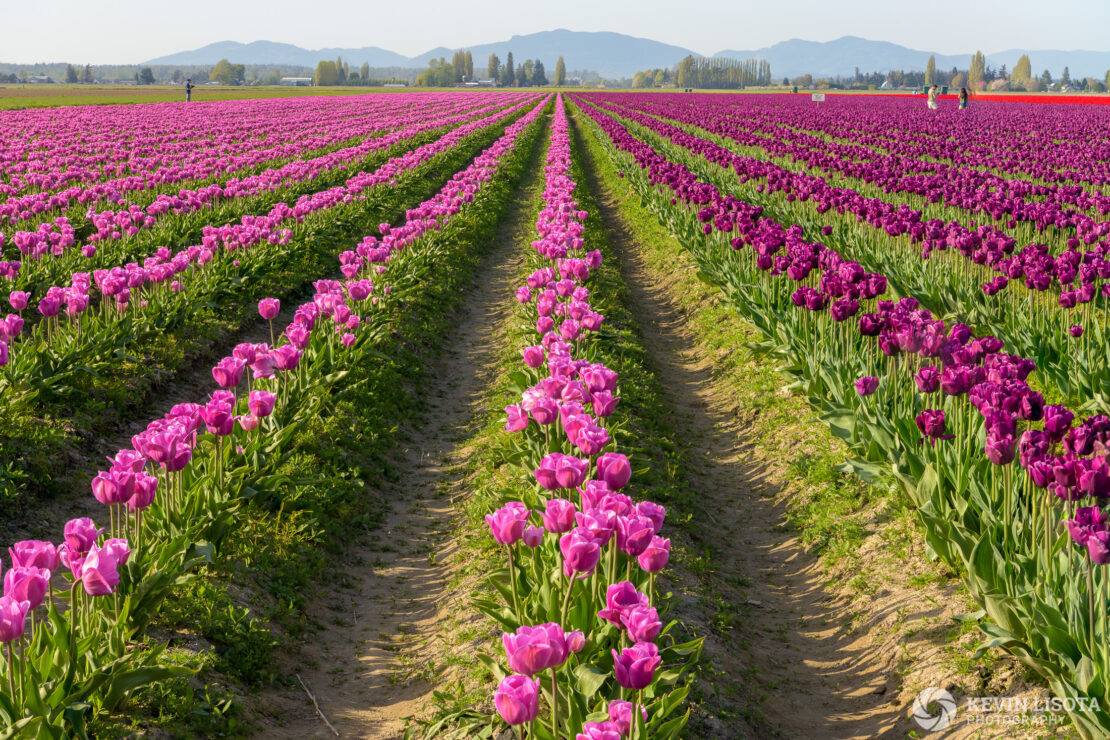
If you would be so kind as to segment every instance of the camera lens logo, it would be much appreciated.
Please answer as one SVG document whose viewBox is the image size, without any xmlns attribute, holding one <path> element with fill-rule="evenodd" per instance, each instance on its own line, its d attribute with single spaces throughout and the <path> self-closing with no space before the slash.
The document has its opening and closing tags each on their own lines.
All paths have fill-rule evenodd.
<svg viewBox="0 0 1110 740">
<path fill-rule="evenodd" d="M 931 687 L 925 689 L 918 694 L 913 703 L 913 714 L 915 722 L 923 729 L 929 731 L 942 731 L 948 728 L 955 720 L 957 708 L 956 701 L 948 691 L 937 687 Z"/>
</svg>

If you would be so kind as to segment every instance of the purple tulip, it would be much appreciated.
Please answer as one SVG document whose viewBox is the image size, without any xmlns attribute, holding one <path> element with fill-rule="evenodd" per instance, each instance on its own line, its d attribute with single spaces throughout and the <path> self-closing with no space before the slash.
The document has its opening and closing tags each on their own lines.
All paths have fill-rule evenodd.
<svg viewBox="0 0 1110 740">
<path fill-rule="evenodd" d="M 484 517 L 490 527 L 494 538 L 497 543 L 503 545 L 511 545 L 520 540 L 523 534 L 528 516 L 528 512 L 525 508 L 523 518 L 517 508 L 508 505 Z"/>
<path fill-rule="evenodd" d="M 245 369 L 246 363 L 236 358 L 229 357 L 221 360 L 217 364 L 212 370 L 212 374 L 215 381 L 220 387 L 228 389 L 237 387 L 241 381 L 243 370 Z"/>
<path fill-rule="evenodd" d="M 863 376 L 856 380 L 854 385 L 857 392 L 860 396 L 868 396 L 873 394 L 877 389 L 879 385 L 879 381 L 877 377 L 871 376 Z"/>
<path fill-rule="evenodd" d="M 271 321 L 279 315 L 280 311 L 280 301 L 276 298 L 263 298 L 258 305 L 258 312 L 262 318 Z"/>
<path fill-rule="evenodd" d="M 515 432 L 523 431 L 529 425 L 529 415 L 518 405 L 510 405 L 505 407 L 507 418 L 505 426 L 506 431 Z"/>
<path fill-rule="evenodd" d="M 655 536 L 650 543 L 638 557 L 638 562 L 642 570 L 649 573 L 661 571 L 666 565 L 669 558 L 670 544 L 670 540 L 668 539 Z"/>
<path fill-rule="evenodd" d="M 30 603 L 25 600 L 16 600 L 13 596 L 5 595 L 0 598 L 0 643 L 10 643 L 22 637 L 26 624 L 26 618 L 31 608 Z"/>
<path fill-rule="evenodd" d="M 615 650 L 611 651 L 614 661 L 614 672 L 618 683 L 624 688 L 634 690 L 641 690 L 649 686 L 653 682 L 655 671 L 661 662 L 656 644 L 649 642 L 640 642 L 624 649 L 619 655 Z"/>
<path fill-rule="evenodd" d="M 260 418 L 269 416 L 273 411 L 276 400 L 276 394 L 272 392 L 259 390 L 255 390 L 250 392 L 248 400 L 248 409 L 253 416 Z"/>
<path fill-rule="evenodd" d="M 638 556 L 650 545 L 656 531 L 652 520 L 638 515 L 617 517 L 617 541 L 619 550 L 629 556 Z"/>
<path fill-rule="evenodd" d="M 621 623 L 628 633 L 629 639 L 633 642 L 652 642 L 662 629 L 662 624 L 655 608 L 640 606 L 624 611 L 621 615 Z"/>
<path fill-rule="evenodd" d="M 9 303 L 14 310 L 19 311 L 23 311 L 28 305 L 30 297 L 28 293 L 23 291 L 12 291 L 9 296 Z"/>
<path fill-rule="evenodd" d="M 934 410 L 928 409 L 920 413 L 916 418 L 916 423 L 919 429 L 925 438 L 929 439 L 930 444 L 935 444 L 935 440 L 946 439 L 951 439 L 955 435 L 945 434 L 945 412 L 942 410 Z"/>
<path fill-rule="evenodd" d="M 574 527 L 576 510 L 574 504 L 566 499 L 557 498 L 547 500 L 545 504 L 545 510 L 542 514 L 544 526 L 549 532 L 560 534 L 571 531 Z"/>
<path fill-rule="evenodd" d="M 931 393 L 935 392 L 940 388 L 941 372 L 937 367 L 931 366 L 927 366 L 920 369 L 914 376 L 915 382 L 920 392 L 925 393 Z"/>
<path fill-rule="evenodd" d="M 588 575 L 594 571 L 600 559 L 601 551 L 599 544 L 587 533 L 577 529 L 563 535 L 559 541 L 560 550 L 564 558 L 564 574 L 569 577 L 572 573 L 576 573 Z"/>
<path fill-rule="evenodd" d="M 523 351 L 523 358 L 526 365 L 532 368 L 537 368 L 543 365 L 544 361 L 544 348 L 541 346 L 528 346 Z"/>
<path fill-rule="evenodd" d="M 59 567 L 60 561 L 57 547 L 53 543 L 37 540 L 19 541 L 9 548 L 9 553 L 13 567 L 41 568 L 53 571 Z"/>
<path fill-rule="evenodd" d="M 598 612 L 598 616 L 610 622 L 619 628 L 622 626 L 621 615 L 636 607 L 646 607 L 651 605 L 648 596 L 638 591 L 630 581 L 622 581 L 608 586 L 606 594 L 606 607 Z"/>
<path fill-rule="evenodd" d="M 628 734 L 631 728 L 633 705 L 631 702 L 619 700 L 611 700 L 608 706 L 608 713 L 610 721 L 616 725 L 621 736 Z M 641 705 L 640 709 L 642 719 L 646 724 L 648 716 L 645 708 Z"/>
<path fill-rule="evenodd" d="M 630 461 L 627 456 L 619 453 L 605 453 L 597 459 L 598 478 L 606 483 L 611 490 L 620 490 L 629 482 L 631 475 Z"/>
<path fill-rule="evenodd" d="M 575 740 L 621 740 L 622 733 L 618 724 L 611 721 L 605 721 L 601 722 L 587 722 L 583 724 L 582 731 L 576 734 Z"/>
<path fill-rule="evenodd" d="M 29 602 L 32 611 L 42 604 L 49 589 L 51 571 L 44 568 L 28 567 L 12 567 L 4 574 L 4 594 L 20 602 Z"/>
<path fill-rule="evenodd" d="M 501 717 L 511 726 L 516 726 L 532 722 L 537 717 L 539 709 L 540 680 L 521 675 L 511 675 L 502 680 L 494 694 L 494 704 Z"/>
</svg>

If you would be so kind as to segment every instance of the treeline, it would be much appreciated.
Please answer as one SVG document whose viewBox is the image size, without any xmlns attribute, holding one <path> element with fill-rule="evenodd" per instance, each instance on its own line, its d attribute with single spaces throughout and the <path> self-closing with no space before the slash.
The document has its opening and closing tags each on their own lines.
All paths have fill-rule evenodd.
<svg viewBox="0 0 1110 740">
<path fill-rule="evenodd" d="M 745 60 L 697 57 L 690 55 L 683 59 L 673 68 L 660 68 L 645 70 L 636 73 L 628 86 L 635 88 L 654 88 L 674 86 L 682 88 L 718 89 L 739 89 L 755 86 L 769 86 L 773 83 L 770 65 L 766 60 L 749 59 Z"/>
<path fill-rule="evenodd" d="M 405 68 L 393 67 L 382 69 L 372 67 L 366 61 L 359 68 L 354 69 L 340 56 L 334 61 L 319 61 L 313 76 L 315 86 L 349 86 L 372 87 L 388 84 L 406 84 L 414 79 L 416 70 Z"/>
<path fill-rule="evenodd" d="M 417 77 L 416 85 L 442 87 L 468 83 L 483 82 L 501 87 L 535 87 L 551 85 L 561 86 L 567 84 L 566 66 L 563 57 L 558 58 L 553 75 L 550 79 L 543 61 L 539 59 L 528 59 L 519 64 L 515 63 L 513 53 L 509 52 L 504 63 L 496 53 L 489 55 L 484 76 L 475 73 L 472 53 L 468 50 L 455 52 L 450 63 L 443 57 L 429 61 L 429 67 Z"/>
</svg>

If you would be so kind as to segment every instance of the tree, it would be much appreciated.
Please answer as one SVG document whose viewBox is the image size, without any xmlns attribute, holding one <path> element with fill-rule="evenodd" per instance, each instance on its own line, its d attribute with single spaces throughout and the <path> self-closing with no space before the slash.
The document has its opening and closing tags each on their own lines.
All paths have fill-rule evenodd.
<svg viewBox="0 0 1110 740">
<path fill-rule="evenodd" d="M 240 83 L 245 77 L 245 66 L 242 64 L 232 64 L 226 59 L 222 59 L 215 66 L 209 75 L 210 79 L 214 80 L 224 85 L 234 85 Z"/>
<path fill-rule="evenodd" d="M 658 88 L 663 86 L 666 81 L 666 71 L 663 69 L 658 69 L 655 74 L 653 81 L 653 86 Z"/>
<path fill-rule="evenodd" d="M 451 65 L 455 83 L 463 80 L 465 73 L 465 57 L 462 51 L 456 51 L 453 55 Z"/>
<path fill-rule="evenodd" d="M 149 67 L 142 67 L 137 76 L 138 84 L 145 85 L 149 85 L 154 84 L 155 81 L 152 69 Z"/>
<path fill-rule="evenodd" d="M 442 57 L 435 60 L 430 60 L 428 69 L 417 77 L 416 85 L 430 87 L 434 86 L 439 87 L 450 86 L 454 84 L 455 79 L 454 66 Z"/>
<path fill-rule="evenodd" d="M 520 65 L 518 76 L 520 87 L 529 86 L 533 84 L 534 63 L 532 59 L 527 59 Z"/>
<path fill-rule="evenodd" d="M 347 76 L 347 67 L 341 56 L 337 56 L 335 63 L 336 75 L 336 80 L 334 84 L 342 85 L 346 82 Z"/>
<path fill-rule="evenodd" d="M 925 72 L 925 86 L 931 86 L 937 82 L 936 75 L 936 65 L 935 56 L 930 56 L 929 60 L 928 60 Z M 857 77 L 858 75 L 858 67 L 857 69 Z"/>
<path fill-rule="evenodd" d="M 474 74 L 473 59 L 471 51 L 467 50 L 464 57 L 464 64 L 465 76 L 467 80 L 474 80 Z"/>
<path fill-rule="evenodd" d="M 979 89 L 983 86 L 986 68 L 986 63 L 985 56 L 981 51 L 977 51 L 972 56 L 968 76 L 968 83 L 974 89 Z"/>
<path fill-rule="evenodd" d="M 1046 87 L 1052 84 L 1053 80 L 1052 76 L 1049 70 L 1045 69 L 1042 74 L 1040 78 L 1041 83 Z"/>
<path fill-rule="evenodd" d="M 262 77 L 262 84 L 267 85 L 279 85 L 282 76 L 280 71 L 276 68 L 272 68 Z"/>
<path fill-rule="evenodd" d="M 495 53 L 491 53 L 488 60 L 487 69 L 487 74 L 488 78 L 497 81 L 499 78 L 501 70 L 501 62 L 499 58 Z"/>
<path fill-rule="evenodd" d="M 90 84 L 95 81 L 95 77 L 92 66 L 87 64 L 83 70 L 81 82 L 86 84 Z"/>
<path fill-rule="evenodd" d="M 512 52 L 509 52 L 504 66 L 501 72 L 500 84 L 505 87 L 510 87 L 514 86 L 516 79 L 513 56 Z"/>
<path fill-rule="evenodd" d="M 1071 83 L 1071 79 L 1069 69 L 1066 65 L 1061 76 L 1061 85 L 1068 85 Z"/>
<path fill-rule="evenodd" d="M 334 62 L 330 61 L 320 61 L 317 65 L 315 72 L 315 85 L 320 86 L 325 86 L 336 85 L 338 78 L 338 71 Z"/>
<path fill-rule="evenodd" d="M 185 79 L 184 73 L 179 69 L 174 69 L 171 74 L 170 79 L 174 84 L 178 84 L 182 83 Z"/>
<path fill-rule="evenodd" d="M 564 60 L 562 56 L 559 56 L 555 69 L 555 79 L 554 83 L 557 87 L 565 85 L 566 80 L 566 68 Z M 1110 80 L 1110 71 L 1107 72 L 1108 80 Z"/>
<path fill-rule="evenodd" d="M 696 86 L 696 79 L 694 75 L 694 56 L 688 55 L 679 62 L 676 80 L 678 87 L 684 88 Z"/>
<path fill-rule="evenodd" d="M 1110 69 L 1108 69 L 1106 73 L 1105 80 L 1105 84 L 1109 90 L 1110 88 Z"/>
<path fill-rule="evenodd" d="M 1028 55 L 1023 54 L 1015 65 L 1010 75 L 1011 82 L 1018 84 L 1022 84 L 1032 76 L 1031 69 L 1031 64 Z"/>
<path fill-rule="evenodd" d="M 532 84 L 535 86 L 545 86 L 549 84 L 546 74 L 545 68 L 542 61 L 538 59 L 535 59 L 532 75 Z"/>
<path fill-rule="evenodd" d="M 368 62 L 364 62 L 361 66 L 360 71 L 360 78 L 364 81 L 369 80 L 370 76 L 370 66 Z"/>
<path fill-rule="evenodd" d="M 65 72 L 65 82 L 68 84 L 75 84 L 78 80 L 78 74 L 76 69 L 71 64 L 67 64 Z"/>
<path fill-rule="evenodd" d="M 967 85 L 967 76 L 962 72 L 957 72 L 951 79 L 950 86 L 954 88 L 960 88 Z"/>
</svg>

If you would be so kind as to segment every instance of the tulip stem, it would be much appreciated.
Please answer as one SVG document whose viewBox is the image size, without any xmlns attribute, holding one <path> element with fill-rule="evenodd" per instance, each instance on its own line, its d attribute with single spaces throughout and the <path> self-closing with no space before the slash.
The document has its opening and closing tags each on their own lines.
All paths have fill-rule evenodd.
<svg viewBox="0 0 1110 740">
<path fill-rule="evenodd" d="M 568 612 L 571 595 L 575 581 L 575 575 L 572 573 L 569 580 L 567 592 L 562 605 L 560 626 L 565 626 L 567 622 L 567 612 Z"/>
<path fill-rule="evenodd" d="M 1094 593 L 1094 579 L 1093 575 L 1094 569 L 1094 561 L 1088 558 L 1087 583 L 1089 615 L 1089 636 L 1090 648 L 1092 655 L 1095 653 L 1095 632 L 1094 609 L 1095 598 Z"/>
<path fill-rule="evenodd" d="M 15 685 L 15 668 L 13 654 L 12 644 L 9 640 L 6 645 L 10 693 L 13 702 L 18 708 L 19 704 L 16 700 Z"/>
<path fill-rule="evenodd" d="M 524 731 L 524 725 L 523 723 L 518 726 L 519 732 L 519 736 L 520 740 L 524 740 L 525 736 Z"/>
<path fill-rule="evenodd" d="M 551 669 L 552 705 L 552 735 L 554 740 L 558 740 L 559 736 L 558 731 L 558 705 L 557 682 L 557 668 L 553 666 Z"/>
<path fill-rule="evenodd" d="M 654 590 L 655 572 L 653 571 L 649 573 L 649 604 L 653 605 L 655 604 L 654 595 Z"/>
<path fill-rule="evenodd" d="M 521 618 L 518 592 L 515 563 L 511 546 L 506 545 L 508 556 L 510 575 L 510 582 L 513 599 L 514 616 L 519 622 Z"/>
</svg>

